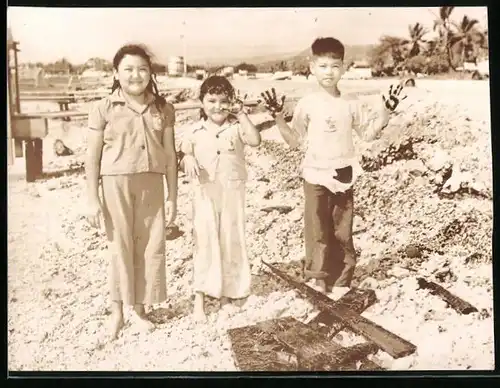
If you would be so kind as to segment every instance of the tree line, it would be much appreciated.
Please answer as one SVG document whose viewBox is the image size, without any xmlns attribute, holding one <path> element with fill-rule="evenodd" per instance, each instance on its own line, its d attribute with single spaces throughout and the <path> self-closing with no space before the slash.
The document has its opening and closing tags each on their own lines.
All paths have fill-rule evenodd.
<svg viewBox="0 0 500 388">
<path fill-rule="evenodd" d="M 442 6 L 439 10 L 439 14 L 433 24 L 432 30 L 437 33 L 437 37 L 426 39 L 426 35 L 430 30 L 418 22 L 409 26 L 407 37 L 387 36 L 382 36 L 379 43 L 372 52 L 370 62 L 374 76 L 385 75 L 394 75 L 406 71 L 413 73 L 438 74 L 456 70 L 466 62 L 476 63 L 480 58 L 488 56 L 488 30 L 480 28 L 478 20 L 472 19 L 465 14 L 459 22 L 451 20 L 451 15 L 455 7 L 449 6 Z"/>
</svg>

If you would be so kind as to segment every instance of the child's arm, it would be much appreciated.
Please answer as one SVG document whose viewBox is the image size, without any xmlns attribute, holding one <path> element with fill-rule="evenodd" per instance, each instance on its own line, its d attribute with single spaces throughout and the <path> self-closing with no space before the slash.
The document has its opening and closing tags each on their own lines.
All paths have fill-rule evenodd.
<svg viewBox="0 0 500 388">
<path fill-rule="evenodd" d="M 178 186 L 178 174 L 177 155 L 175 145 L 174 131 L 175 119 L 175 109 L 171 103 L 167 103 L 165 108 L 166 112 L 167 122 L 163 134 L 163 144 L 165 152 L 167 156 L 166 177 L 168 192 L 168 196 L 167 200 L 175 203 L 177 202 Z"/>
<path fill-rule="evenodd" d="M 265 93 L 261 93 L 267 108 L 275 120 L 281 135 L 287 144 L 292 148 L 298 147 L 307 130 L 308 118 L 303 108 L 303 100 L 299 101 L 294 111 L 293 118 L 290 127 L 286 122 L 282 112 L 284 104 L 285 96 L 281 96 L 281 101 L 278 101 L 274 87 L 270 92 L 266 91 Z"/>
<path fill-rule="evenodd" d="M 99 181 L 101 165 L 101 160 L 103 147 L 104 129 L 106 125 L 105 115 L 104 113 L 106 109 L 105 100 L 100 100 L 92 105 L 88 118 L 87 147 L 85 162 L 85 168 L 87 187 L 88 211 L 87 218 L 92 227 L 100 227 L 100 217 L 102 213 L 102 207 L 99 198 Z"/>
<path fill-rule="evenodd" d="M 407 97 L 401 95 L 403 88 L 402 84 L 390 86 L 388 96 L 382 95 L 378 103 L 371 109 L 365 104 L 358 100 L 355 101 L 354 108 L 352 112 L 353 120 L 353 127 L 361 138 L 366 141 L 371 141 L 375 139 L 384 128 L 388 125 L 390 113 L 395 110 L 401 100 L 405 99 Z"/>
<path fill-rule="evenodd" d="M 188 176 L 193 179 L 199 175 L 199 167 L 197 162 L 194 156 L 194 147 L 192 139 L 192 133 L 189 128 L 184 135 L 181 141 L 180 146 L 181 158 L 179 162 L 179 168 Z"/>
<path fill-rule="evenodd" d="M 254 125 L 248 116 L 244 111 L 242 111 L 236 115 L 237 118 L 240 124 L 239 127 L 239 134 L 243 142 L 248 145 L 252 147 L 256 147 L 260 145 L 261 141 L 261 137 L 260 133 Z"/>
<path fill-rule="evenodd" d="M 102 152 L 103 148 L 104 129 L 106 125 L 105 114 L 106 107 L 105 104 L 105 100 L 100 100 L 93 104 L 89 112 L 88 119 L 87 148 L 85 164 L 85 169 L 87 185 L 87 191 L 89 202 L 94 203 L 99 203 L 98 189 L 100 173 Z"/>
</svg>

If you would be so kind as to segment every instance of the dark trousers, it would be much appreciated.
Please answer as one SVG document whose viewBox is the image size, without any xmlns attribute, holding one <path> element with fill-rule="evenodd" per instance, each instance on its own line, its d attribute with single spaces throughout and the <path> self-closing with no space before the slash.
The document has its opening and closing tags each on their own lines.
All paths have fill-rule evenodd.
<svg viewBox="0 0 500 388">
<path fill-rule="evenodd" d="M 353 189 L 343 193 L 333 193 L 323 186 L 311 184 L 304 180 L 305 207 L 304 212 L 304 231 L 306 254 L 304 273 L 306 278 L 323 279 L 328 287 L 350 287 L 356 262 L 356 255 L 353 243 L 352 233 L 353 227 Z"/>
</svg>

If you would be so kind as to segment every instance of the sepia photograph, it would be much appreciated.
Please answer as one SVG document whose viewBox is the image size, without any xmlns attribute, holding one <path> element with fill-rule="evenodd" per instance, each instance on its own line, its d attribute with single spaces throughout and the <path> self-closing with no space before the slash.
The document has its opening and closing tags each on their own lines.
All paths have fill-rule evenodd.
<svg viewBox="0 0 500 388">
<path fill-rule="evenodd" d="M 121 8 L 7 7 L 7 237 L 8 241 L 7 350 L 8 372 L 320 372 L 491 371 L 495 368 L 493 297 L 493 184 L 488 25 L 488 7 L 437 7 L 325 8 Z"/>
</svg>

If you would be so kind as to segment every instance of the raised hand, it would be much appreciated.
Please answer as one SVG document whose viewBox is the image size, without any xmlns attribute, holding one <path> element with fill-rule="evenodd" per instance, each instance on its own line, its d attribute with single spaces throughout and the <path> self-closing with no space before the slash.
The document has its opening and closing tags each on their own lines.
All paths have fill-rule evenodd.
<svg viewBox="0 0 500 388">
<path fill-rule="evenodd" d="M 265 108 L 270 112 L 273 117 L 277 114 L 283 111 L 285 99 L 287 97 L 284 95 L 279 99 L 278 100 L 276 92 L 274 88 L 272 88 L 270 92 L 268 91 L 261 93 L 261 95 L 263 99 L 265 104 Z"/>
<path fill-rule="evenodd" d="M 394 84 L 389 87 L 388 98 L 384 95 L 382 95 L 383 100 L 387 109 L 391 111 L 394 111 L 402 100 L 406 99 L 407 97 L 406 95 L 402 95 L 403 86 L 402 84 L 394 85 Z"/>
<path fill-rule="evenodd" d="M 241 90 L 237 90 L 234 99 L 225 107 L 222 109 L 229 113 L 235 115 L 237 115 L 244 111 L 244 102 L 247 98 L 248 95 L 246 94 L 243 95 L 240 91 Z"/>
</svg>

